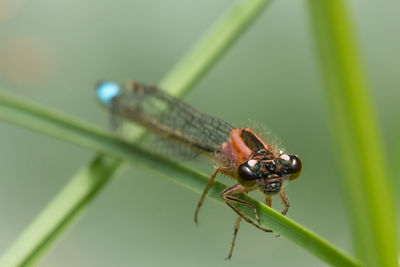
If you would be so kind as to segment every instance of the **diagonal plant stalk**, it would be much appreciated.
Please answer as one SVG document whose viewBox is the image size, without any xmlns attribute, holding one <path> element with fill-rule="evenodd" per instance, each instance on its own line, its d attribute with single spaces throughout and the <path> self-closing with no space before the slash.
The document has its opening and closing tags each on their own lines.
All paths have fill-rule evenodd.
<svg viewBox="0 0 400 267">
<path fill-rule="evenodd" d="M 72 220 L 87 203 L 96 195 L 122 163 L 121 159 L 99 156 L 91 164 L 83 168 L 49 205 L 43 211 L 8 250 L 4 254 L 0 259 L 0 266 L 16 266 L 32 264 L 45 250 L 51 243 Z M 171 72 L 161 83 L 161 86 L 176 95 L 182 95 L 199 80 L 228 49 L 232 44 L 261 12 L 271 0 L 242 0 L 227 11 L 196 45 Z M 50 135 L 56 136 L 63 127 L 62 123 L 54 127 L 49 127 Z M 22 122 L 19 113 L 16 117 L 10 118 L 12 122 Z M 38 123 L 36 126 L 30 123 L 26 127 L 32 126 L 36 127 L 42 124 L 38 121 L 33 120 Z M 41 225 L 43 231 L 37 232 L 37 225 Z M 94 169 L 102 169 L 104 172 L 89 171 Z M 85 186 L 85 191 L 80 190 L 81 183 Z M 64 207 L 57 212 L 53 207 Z M 138 132 L 138 138 L 143 135 L 143 131 Z M 31 116 L 27 118 L 21 118 L 30 120 Z M 2 110 L 7 114 L 8 110 Z M 44 122 L 55 122 L 50 120 Z"/>
<path fill-rule="evenodd" d="M 261 13 L 266 6 L 272 1 L 270 0 L 242 0 L 227 11 L 221 17 L 205 34 L 197 43 L 167 75 L 160 83 L 160 87 L 170 93 L 178 96 L 182 96 L 197 83 L 226 52 L 234 42 Z"/>
<path fill-rule="evenodd" d="M 38 216 L 39 219 L 34 220 L 29 227 L 30 231 L 25 231 L 7 252 L 0 260 L 0 266 L 25 266 L 34 264 L 40 256 L 52 242 L 76 217 L 105 184 L 110 180 L 109 178 L 117 169 L 119 165 L 119 161 L 106 157 L 98 157 L 89 164 L 81 169 L 62 190 L 43 210 Z"/>
<path fill-rule="evenodd" d="M 394 206 L 393 193 L 389 185 L 388 174 L 383 150 L 383 144 L 368 86 L 362 66 L 349 17 L 343 0 L 311 0 L 310 5 L 312 21 L 316 34 L 316 40 L 320 53 L 326 81 L 326 87 L 333 121 L 335 129 L 335 137 L 345 173 L 342 183 L 346 189 L 350 206 L 353 223 L 355 247 L 358 255 L 365 266 L 398 266 L 396 225 L 395 220 L 396 210 Z"/>
<path fill-rule="evenodd" d="M 0 93 L 0 118 L 15 124 L 83 147 L 107 155 L 124 160 L 138 167 L 164 177 L 178 184 L 196 192 L 201 193 L 208 181 L 210 175 L 205 175 L 158 155 L 154 155 L 139 147 L 127 143 L 108 133 L 95 128 L 84 122 L 80 122 L 58 113 L 14 98 Z M 256 204 L 262 224 L 263 224 L 305 249 L 327 263 L 336 266 L 358 266 L 357 261 L 352 258 L 309 230 L 261 203 L 243 195 L 242 197 Z M 222 204 L 223 202 L 219 195 L 226 185 L 215 181 L 209 192 L 208 196 Z M 253 209 L 240 205 L 238 208 L 249 217 L 254 219 Z M 116 168 L 114 162 L 110 161 L 110 169 Z M 100 168 L 106 169 L 99 164 Z"/>
</svg>

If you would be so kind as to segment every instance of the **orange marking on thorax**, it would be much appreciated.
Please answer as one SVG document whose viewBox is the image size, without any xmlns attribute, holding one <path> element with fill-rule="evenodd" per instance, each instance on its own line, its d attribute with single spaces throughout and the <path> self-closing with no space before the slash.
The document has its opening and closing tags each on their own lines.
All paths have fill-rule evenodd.
<svg viewBox="0 0 400 267">
<path fill-rule="evenodd" d="M 229 145 L 230 145 L 235 156 L 235 161 L 237 165 L 241 164 L 249 158 L 252 152 L 245 144 L 240 136 L 242 129 L 233 129 L 230 134 Z"/>
<path fill-rule="evenodd" d="M 263 148 L 272 152 L 271 148 L 256 135 L 254 133 L 251 129 L 247 128 L 241 129 L 235 129 L 231 130 L 229 139 L 222 145 L 222 149 L 227 156 L 228 162 L 231 162 L 232 166 L 223 164 L 221 168 L 233 177 L 234 177 L 237 166 L 248 160 L 254 151 L 246 143 L 244 139 L 243 141 L 242 135 L 243 131 L 250 133 L 252 137 L 259 141 L 258 150 Z"/>
</svg>

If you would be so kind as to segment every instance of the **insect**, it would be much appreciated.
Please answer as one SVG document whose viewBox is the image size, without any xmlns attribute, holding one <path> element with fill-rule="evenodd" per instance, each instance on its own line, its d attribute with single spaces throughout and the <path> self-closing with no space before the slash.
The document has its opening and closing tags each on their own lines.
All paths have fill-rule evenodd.
<svg viewBox="0 0 400 267">
<path fill-rule="evenodd" d="M 283 190 L 282 186 L 285 181 L 298 178 L 302 169 L 302 163 L 298 156 L 287 154 L 281 151 L 276 151 L 266 142 L 261 139 L 249 128 L 236 128 L 225 122 L 202 113 L 180 100 L 164 92 L 156 87 L 134 82 L 130 82 L 124 87 L 112 82 L 101 82 L 96 88 L 96 94 L 101 103 L 110 109 L 114 123 L 114 128 L 118 128 L 128 122 L 134 122 L 150 130 L 154 133 L 175 143 L 180 146 L 190 150 L 195 155 L 202 153 L 211 157 L 215 160 L 217 166 L 203 192 L 195 210 L 194 220 L 197 225 L 199 211 L 205 197 L 217 174 L 223 174 L 237 181 L 238 183 L 223 190 L 220 195 L 227 205 L 235 211 L 238 216 L 235 224 L 233 240 L 227 260 L 231 258 L 235 244 L 239 227 L 242 219 L 248 223 L 265 232 L 273 232 L 270 230 L 262 227 L 259 218 L 255 204 L 241 199 L 237 195 L 242 193 L 246 194 L 257 189 L 262 191 L 266 196 L 265 203 L 271 207 L 273 195 L 279 195 L 285 207 L 281 214 L 286 215 L 290 205 L 288 199 Z M 252 208 L 257 222 L 255 222 L 238 209 L 236 205 L 244 205 Z"/>
</svg>

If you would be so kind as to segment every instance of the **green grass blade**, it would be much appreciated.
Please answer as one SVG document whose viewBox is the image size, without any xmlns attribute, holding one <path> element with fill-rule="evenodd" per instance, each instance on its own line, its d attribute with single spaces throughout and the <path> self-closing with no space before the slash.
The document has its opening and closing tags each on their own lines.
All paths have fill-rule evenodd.
<svg viewBox="0 0 400 267">
<path fill-rule="evenodd" d="M 88 125 L 88 123 L 80 122 L 53 111 L 49 110 L 30 104 L 25 101 L 17 100 L 1 93 L 0 96 L 0 119 L 6 120 L 23 127 L 70 142 L 77 145 L 124 160 L 138 167 L 162 176 L 178 184 L 201 194 L 209 178 L 209 175 L 205 175 L 157 155 L 154 155 L 136 146 L 128 144 L 121 140 L 107 133 Z M 254 200 L 247 198 L 258 205 L 261 222 L 283 236 L 287 238 L 326 262 L 335 266 L 358 266 L 355 260 L 330 244 L 322 238 L 277 212 Z M 209 196 L 221 203 L 220 193 L 226 186 L 219 182 L 215 182 L 210 190 Z M 254 218 L 252 210 L 243 206 L 239 208 L 249 217 Z"/>
<path fill-rule="evenodd" d="M 365 266 L 398 266 L 396 225 L 395 220 L 396 210 L 394 206 L 393 193 L 389 184 L 386 160 L 383 155 L 383 143 L 381 138 L 376 115 L 358 53 L 358 51 L 348 13 L 343 0 L 311 0 L 310 4 L 313 24 L 316 34 L 316 39 L 320 52 L 323 69 L 325 73 L 327 93 L 333 120 L 333 127 L 341 162 L 345 172 L 342 183 L 346 189 L 350 206 L 353 223 L 355 246 L 358 255 Z"/>
<path fill-rule="evenodd" d="M 103 157 L 97 157 L 92 163 L 81 169 L 61 191 L 43 210 L 24 232 L 18 240 L 10 247 L 5 255 L 0 260 L 0 266 L 8 267 L 13 266 L 25 266 L 34 263 L 40 254 L 62 231 L 76 217 L 83 207 L 87 205 L 103 186 L 104 184 L 108 182 L 117 169 L 120 161 L 114 159 Z"/>
</svg>

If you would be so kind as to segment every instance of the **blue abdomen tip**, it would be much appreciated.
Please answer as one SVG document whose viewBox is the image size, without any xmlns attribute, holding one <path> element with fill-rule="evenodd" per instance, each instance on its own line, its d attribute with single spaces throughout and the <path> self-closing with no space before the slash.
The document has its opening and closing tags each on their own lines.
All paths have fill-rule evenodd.
<svg viewBox="0 0 400 267">
<path fill-rule="evenodd" d="M 96 89 L 96 93 L 99 100 L 104 104 L 108 106 L 112 105 L 111 104 L 111 100 L 115 97 L 120 93 L 120 87 L 118 84 L 111 82 L 101 82 Z"/>
</svg>

